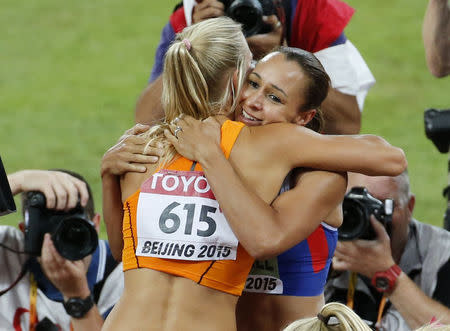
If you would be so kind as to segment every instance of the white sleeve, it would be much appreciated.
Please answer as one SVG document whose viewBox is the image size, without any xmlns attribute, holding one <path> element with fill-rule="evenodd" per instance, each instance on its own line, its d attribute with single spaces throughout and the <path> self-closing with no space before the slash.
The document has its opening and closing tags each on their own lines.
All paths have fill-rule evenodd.
<svg viewBox="0 0 450 331">
<path fill-rule="evenodd" d="M 123 271 L 122 262 L 115 267 L 115 269 L 109 275 L 104 284 L 102 288 L 97 307 L 101 315 L 102 315 L 116 304 L 122 294 L 123 290 L 124 283 L 123 276 Z"/>
<path fill-rule="evenodd" d="M 192 12 L 195 5 L 197 4 L 195 0 L 183 0 L 183 4 L 186 22 L 188 27 L 189 26 L 192 24 Z"/>
<path fill-rule="evenodd" d="M 336 89 L 342 93 L 356 96 L 359 108 L 362 112 L 364 101 L 369 89 L 374 85 L 375 79 L 361 55 L 354 45 L 348 40 L 344 44 L 333 46 L 314 53 L 323 65 L 331 80 L 332 87 Z"/>
</svg>

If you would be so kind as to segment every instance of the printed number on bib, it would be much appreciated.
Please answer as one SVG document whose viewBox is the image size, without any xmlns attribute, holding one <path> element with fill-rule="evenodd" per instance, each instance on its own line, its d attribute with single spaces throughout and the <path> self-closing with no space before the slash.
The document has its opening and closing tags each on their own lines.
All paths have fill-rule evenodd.
<svg viewBox="0 0 450 331">
<path fill-rule="evenodd" d="M 148 179 L 142 186 L 137 209 L 137 233 L 138 239 L 136 251 L 136 255 L 170 259 L 193 260 L 235 260 L 238 241 L 228 224 L 213 194 L 207 181 L 202 172 L 194 171 L 174 171 L 162 170 Z"/>
</svg>

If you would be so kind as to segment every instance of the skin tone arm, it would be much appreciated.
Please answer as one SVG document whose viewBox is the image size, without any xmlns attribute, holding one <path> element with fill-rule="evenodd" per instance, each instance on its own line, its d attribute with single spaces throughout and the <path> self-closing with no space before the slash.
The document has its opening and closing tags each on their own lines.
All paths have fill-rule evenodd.
<svg viewBox="0 0 450 331">
<path fill-rule="evenodd" d="M 242 139 L 247 140 L 250 150 L 259 151 L 264 150 L 270 160 L 285 159 L 290 165 L 290 169 L 301 166 L 332 171 L 349 171 L 361 173 L 371 176 L 396 176 L 406 169 L 407 163 L 405 155 L 402 149 L 393 146 L 381 137 L 367 134 L 363 135 L 323 135 L 301 126 L 287 123 L 277 123 L 263 126 L 244 128 L 241 133 Z M 274 135 L 278 139 L 273 139 Z"/>
<path fill-rule="evenodd" d="M 429 0 L 424 19 L 422 32 L 427 65 L 431 73 L 438 78 L 444 77 L 450 74 L 450 3 L 446 0 Z"/>
<path fill-rule="evenodd" d="M 387 270 L 395 263 L 391 251 L 390 238 L 382 224 L 372 217 L 371 222 L 377 234 L 377 240 L 359 240 L 344 242 L 338 242 L 333 261 L 333 269 L 340 271 L 354 271 L 371 279 L 377 271 Z M 433 316 L 437 318 L 441 323 L 450 324 L 450 310 L 438 302 L 428 297 L 403 271 L 397 280 L 394 290 L 388 296 L 390 300 L 408 324 L 411 329 L 415 329 L 430 322 Z M 367 256 L 371 257 L 369 260 Z"/>
<path fill-rule="evenodd" d="M 122 231 L 123 211 L 120 184 L 120 176 L 127 172 L 137 172 L 144 173 L 146 170 L 145 164 L 152 164 L 158 161 L 159 149 L 155 148 L 150 148 L 147 155 L 143 154 L 146 140 L 138 135 L 148 130 L 150 126 L 138 124 L 126 131 L 119 141 L 104 154 L 101 165 L 103 214 L 110 246 L 112 254 L 117 261 L 121 261 L 121 256 L 123 245 Z"/>
<path fill-rule="evenodd" d="M 162 76 L 160 76 L 147 86 L 142 93 L 138 100 L 136 105 L 135 116 L 135 122 L 150 125 L 164 118 L 164 110 L 161 103 L 162 87 Z"/>
<path fill-rule="evenodd" d="M 361 113 L 355 96 L 344 94 L 334 89 L 330 88 L 327 98 L 323 102 L 321 107 L 325 118 L 324 123 L 323 133 L 328 134 L 357 134 L 360 132 L 361 124 Z"/>
<path fill-rule="evenodd" d="M 288 164 L 288 170 L 298 167 L 306 167 L 331 171 L 339 171 L 344 172 L 349 171 L 361 173 L 371 176 L 397 176 L 406 169 L 407 163 L 405 155 L 402 149 L 391 145 L 381 137 L 373 135 L 323 135 L 298 125 L 287 123 L 275 123 L 267 125 L 254 127 L 244 127 L 240 133 L 238 142 L 234 149 L 241 144 L 245 144 L 247 150 L 256 152 L 260 162 L 274 163 L 273 160 L 283 159 L 283 163 Z M 171 139 L 179 147 L 187 136 L 204 131 L 206 136 L 215 132 L 220 132 L 220 124 L 213 119 L 204 121 L 199 121 L 185 115 L 176 125 L 182 127 L 183 131 L 178 134 L 178 141 Z M 185 156 L 191 159 L 197 159 L 196 151 L 194 147 L 190 154 Z M 218 149 L 218 138 L 210 139 Z M 176 129 L 174 124 L 172 130 Z"/>
<path fill-rule="evenodd" d="M 89 196 L 86 185 L 84 182 L 66 173 L 57 171 L 35 170 L 21 170 L 7 176 L 10 187 L 13 195 L 30 191 L 40 191 L 46 196 L 46 207 L 50 209 L 65 210 L 74 208 L 78 201 L 79 195 L 81 205 L 86 206 Z"/>
<path fill-rule="evenodd" d="M 177 139 L 168 134 L 168 138 L 180 152 L 189 158 L 195 159 L 200 162 L 217 199 L 223 209 L 228 221 L 242 244 L 251 255 L 258 259 L 273 257 L 285 251 L 304 239 L 315 230 L 328 214 L 338 206 L 344 197 L 346 184 L 346 175 L 321 171 L 308 171 L 299 176 L 296 187 L 291 190 L 282 194 L 270 206 L 265 202 L 254 192 L 248 188 L 225 158 L 218 145 L 220 139 L 216 125 L 207 126 L 207 131 L 189 130 L 183 133 L 183 145 L 179 144 Z M 209 144 L 201 144 L 201 150 L 196 146 L 198 141 L 216 142 Z M 196 155 L 185 155 L 196 149 Z M 303 223 L 299 220 L 309 220 Z M 212 122 L 213 118 L 205 121 Z"/>
</svg>

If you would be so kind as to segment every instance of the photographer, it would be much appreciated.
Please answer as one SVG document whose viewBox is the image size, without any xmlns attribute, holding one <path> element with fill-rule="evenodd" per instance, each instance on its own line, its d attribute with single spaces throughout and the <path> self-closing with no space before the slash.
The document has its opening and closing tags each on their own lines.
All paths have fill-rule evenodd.
<svg viewBox="0 0 450 331">
<path fill-rule="evenodd" d="M 88 184 L 78 174 L 68 171 L 22 170 L 9 175 L 8 180 L 13 196 L 22 192 L 22 203 L 25 222 L 19 224 L 20 230 L 11 226 L 0 226 L 0 263 L 3 267 L 0 273 L 0 291 L 5 292 L 0 298 L 0 330 L 100 330 L 107 315 L 119 298 L 123 287 L 122 271 L 112 257 L 107 242 L 98 239 L 97 234 L 99 229 L 100 215 L 94 212 L 93 198 Z M 92 232 L 91 241 L 88 246 L 80 231 L 85 229 L 71 225 L 85 215 L 87 219 L 82 219 Z M 36 254 L 24 254 L 32 245 L 30 241 L 34 243 L 42 241 L 41 250 Z M 49 233 L 36 234 L 37 228 L 47 229 L 53 225 L 52 238 Z M 77 255 L 86 252 L 86 245 L 90 249 L 89 254 L 80 259 Z M 58 232 L 58 224 L 68 224 L 65 229 Z M 67 259 L 61 256 L 61 248 L 64 255 L 69 255 L 72 259 Z M 81 241 L 84 245 L 72 252 Z M 68 228 L 74 233 L 75 237 L 70 237 Z M 40 215 L 41 219 L 35 220 L 36 215 Z M 56 237 L 56 232 L 62 236 Z"/>
<path fill-rule="evenodd" d="M 348 134 L 359 133 L 364 99 L 375 80 L 365 62 L 356 48 L 345 36 L 344 30 L 355 10 L 340 0 L 259 0 L 264 9 L 273 6 L 262 18 L 263 28 L 255 34 L 255 29 L 246 27 L 249 20 L 242 22 L 242 17 L 249 17 L 241 13 L 236 19 L 244 25 L 244 31 L 249 30 L 247 41 L 255 59 L 259 59 L 278 46 L 283 44 L 313 52 L 321 62 L 331 79 L 332 87 L 322 106 L 325 120 L 324 132 L 331 134 Z M 163 117 L 163 111 L 160 100 L 162 89 L 161 75 L 164 56 L 175 35 L 185 27 L 206 19 L 231 14 L 228 10 L 232 5 L 250 3 L 246 0 L 185 0 L 176 7 L 169 20 L 162 30 L 160 42 L 157 49 L 149 84 L 142 93 L 137 103 L 135 117 L 135 122 L 149 124 Z"/>
<path fill-rule="evenodd" d="M 349 177 L 349 187 L 365 187 L 370 195 L 386 204 L 387 199 L 393 199 L 394 205 L 391 222 L 386 222 L 385 226 L 372 215 L 370 222 L 376 236 L 374 240 L 339 241 L 333 259 L 333 271 L 325 289 L 326 302 L 336 301 L 346 303 L 371 326 L 380 326 L 387 330 L 407 330 L 414 329 L 428 323 L 434 318 L 443 323 L 450 323 L 450 287 L 448 282 L 450 275 L 450 233 L 440 228 L 419 222 L 412 217 L 416 197 L 410 192 L 408 175 L 406 171 L 397 177 L 370 177 L 353 173 Z M 343 228 L 346 222 L 345 215 Z M 355 272 L 358 277 L 354 279 Z"/>
</svg>

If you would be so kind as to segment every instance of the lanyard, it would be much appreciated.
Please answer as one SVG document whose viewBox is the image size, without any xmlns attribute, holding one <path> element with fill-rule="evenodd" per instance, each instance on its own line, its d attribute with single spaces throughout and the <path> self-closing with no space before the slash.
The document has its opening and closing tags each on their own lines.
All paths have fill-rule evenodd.
<svg viewBox="0 0 450 331">
<path fill-rule="evenodd" d="M 37 283 L 34 277 L 33 273 L 30 273 L 30 312 L 29 329 L 30 331 L 34 331 L 36 326 L 38 322 L 37 311 L 36 312 L 37 291 Z"/>
<path fill-rule="evenodd" d="M 357 273 L 355 272 L 351 272 L 350 275 L 348 288 L 347 295 L 347 306 L 353 310 L 354 306 L 354 296 L 356 288 L 357 280 Z M 384 294 L 379 305 L 378 310 L 377 320 L 375 325 L 376 325 L 377 329 L 379 329 L 378 325 L 379 327 L 382 318 L 387 299 L 385 295 Z"/>
</svg>

